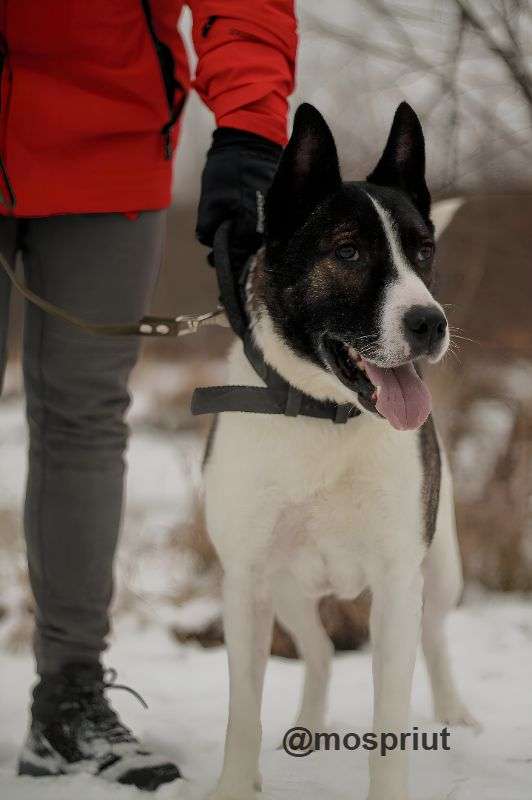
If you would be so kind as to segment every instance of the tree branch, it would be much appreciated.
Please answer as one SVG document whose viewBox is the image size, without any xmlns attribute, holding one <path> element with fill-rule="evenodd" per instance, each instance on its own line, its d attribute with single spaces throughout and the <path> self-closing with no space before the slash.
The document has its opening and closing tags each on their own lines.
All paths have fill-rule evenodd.
<svg viewBox="0 0 532 800">
<path fill-rule="evenodd" d="M 454 0 L 455 4 L 460 10 L 471 27 L 479 36 L 488 49 L 502 61 L 513 78 L 527 104 L 530 116 L 532 120 L 532 79 L 528 74 L 522 60 L 519 48 L 511 48 L 498 43 L 479 17 L 466 0 Z"/>
</svg>

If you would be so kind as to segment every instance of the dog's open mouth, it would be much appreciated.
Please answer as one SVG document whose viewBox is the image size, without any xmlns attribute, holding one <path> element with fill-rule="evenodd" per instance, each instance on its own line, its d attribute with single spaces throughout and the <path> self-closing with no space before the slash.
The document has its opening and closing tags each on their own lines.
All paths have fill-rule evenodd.
<svg viewBox="0 0 532 800">
<path fill-rule="evenodd" d="M 322 354 L 326 364 L 343 384 L 356 394 L 361 405 L 367 410 L 382 415 L 396 430 L 414 430 L 419 428 L 429 416 L 432 403 L 429 389 L 418 374 L 412 362 L 395 367 L 381 367 L 363 358 L 353 346 L 346 342 L 326 335 L 322 340 Z"/>
</svg>

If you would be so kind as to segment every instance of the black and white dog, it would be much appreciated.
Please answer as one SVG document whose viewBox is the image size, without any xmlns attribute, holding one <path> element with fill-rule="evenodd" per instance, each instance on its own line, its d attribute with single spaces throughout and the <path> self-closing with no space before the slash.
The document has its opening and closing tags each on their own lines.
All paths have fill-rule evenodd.
<svg viewBox="0 0 532 800">
<path fill-rule="evenodd" d="M 432 423 L 430 394 L 415 365 L 421 358 L 437 363 L 449 346 L 446 314 L 430 293 L 434 278 L 434 230 L 430 217 L 430 198 L 425 181 L 424 138 L 416 113 L 404 102 L 397 110 L 386 147 L 377 166 L 365 182 L 342 182 L 334 139 L 320 113 L 307 103 L 298 109 L 290 142 L 285 150 L 266 203 L 266 239 L 248 278 L 247 301 L 255 341 L 269 363 L 293 386 L 317 399 L 356 405 L 363 413 L 340 426 L 328 420 L 238 413 L 221 414 L 205 471 L 208 528 L 224 567 L 224 617 L 230 669 L 230 709 L 223 770 L 214 800 L 251 800 L 259 788 L 260 704 L 274 613 L 292 633 L 307 669 L 297 725 L 323 731 L 331 646 L 317 614 L 317 599 L 330 593 L 353 599 L 368 586 L 372 593 L 371 627 L 374 673 L 374 732 L 408 731 L 411 682 L 420 628 L 433 691 L 436 716 L 448 724 L 474 723 L 457 692 L 451 673 L 444 633 L 445 616 L 458 600 L 462 584 L 449 472 Z M 407 800 L 407 755 L 399 750 L 385 756 L 370 754 L 370 800 Z M 262 385 L 237 340 L 229 357 L 230 383 L 238 385 Z"/>
</svg>

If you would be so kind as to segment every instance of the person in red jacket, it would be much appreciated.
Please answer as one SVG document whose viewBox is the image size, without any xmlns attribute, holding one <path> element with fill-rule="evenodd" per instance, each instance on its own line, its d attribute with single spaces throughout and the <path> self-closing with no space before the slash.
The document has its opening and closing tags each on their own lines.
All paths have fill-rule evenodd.
<svg viewBox="0 0 532 800">
<path fill-rule="evenodd" d="M 93 322 L 130 322 L 146 313 L 162 257 L 166 207 L 170 204 L 172 160 L 187 95 L 192 87 L 213 112 L 217 125 L 203 174 L 197 228 L 199 241 L 210 247 L 219 223 L 232 218 L 231 249 L 237 269 L 260 243 L 261 221 L 258 211 L 286 139 L 287 99 L 293 87 L 297 36 L 292 0 L 189 0 L 193 18 L 193 40 L 198 59 L 195 77 L 191 82 L 185 50 L 176 28 L 184 0 L 92 0 L 88 2 L 0 0 L 0 250 L 12 265 L 20 253 L 29 287 L 47 300 Z M 103 669 L 101 659 L 108 630 L 114 556 L 122 510 L 128 381 L 139 351 L 136 340 L 90 337 L 28 304 L 26 311 L 23 359 L 29 429 L 29 464 L 24 522 L 30 578 L 36 606 L 34 649 L 39 680 L 33 691 L 30 727 L 19 761 L 19 774 L 38 776 L 86 771 L 105 779 L 151 790 L 180 776 L 177 765 L 143 747 L 111 708 L 104 691 L 113 685 L 114 673 Z M 0 270 L 0 378 L 5 364 L 10 282 Z"/>
</svg>

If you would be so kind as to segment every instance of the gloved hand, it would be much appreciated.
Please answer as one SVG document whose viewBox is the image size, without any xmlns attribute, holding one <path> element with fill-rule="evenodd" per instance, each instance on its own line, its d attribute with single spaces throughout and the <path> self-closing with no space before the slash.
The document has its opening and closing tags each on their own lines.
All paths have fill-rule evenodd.
<svg viewBox="0 0 532 800">
<path fill-rule="evenodd" d="M 236 280 L 240 277 L 241 271 L 249 256 L 258 250 L 262 243 L 264 224 L 264 199 L 274 175 L 282 150 L 281 146 L 261 136 L 240 130 L 222 127 L 215 131 L 202 176 L 201 190 L 196 229 L 197 238 L 203 244 L 212 248 L 214 235 L 220 225 L 229 218 L 233 220 L 230 242 L 230 257 Z M 215 267 L 212 250 L 207 259 Z"/>
</svg>

